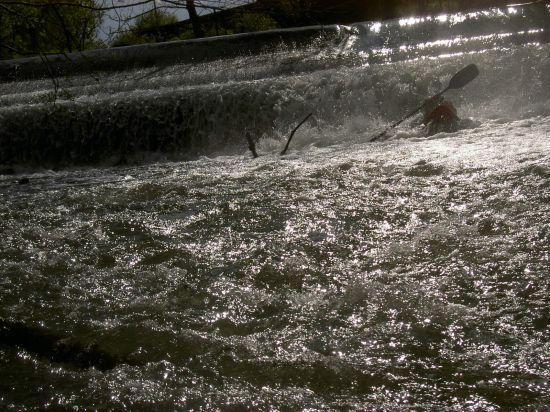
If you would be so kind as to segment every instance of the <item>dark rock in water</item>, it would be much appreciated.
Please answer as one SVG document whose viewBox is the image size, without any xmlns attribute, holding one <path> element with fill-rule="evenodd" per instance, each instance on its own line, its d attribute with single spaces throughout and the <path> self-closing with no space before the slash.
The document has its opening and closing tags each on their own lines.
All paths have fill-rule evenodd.
<svg viewBox="0 0 550 412">
<path fill-rule="evenodd" d="M 29 178 L 25 178 L 27 177 L 20 179 L 18 182 L 18 184 L 22 185 L 29 184 L 30 182 Z"/>
<path fill-rule="evenodd" d="M 443 166 L 434 165 L 423 160 L 422 160 L 413 165 L 412 167 L 405 171 L 405 175 L 409 176 L 418 177 L 425 177 L 436 176 L 440 175 L 445 171 Z"/>
<path fill-rule="evenodd" d="M 120 363 L 125 363 L 123 359 L 114 356 L 99 348 L 97 344 L 93 343 L 84 343 L 73 337 L 61 336 L 43 328 L 30 327 L 20 322 L 15 322 L 0 320 L 0 344 L 5 345 L 19 347 L 29 352 L 48 359 L 53 362 L 65 363 L 81 369 L 94 367 L 99 370 L 104 371 L 112 369 Z"/>
<path fill-rule="evenodd" d="M 15 174 L 15 170 L 13 168 L 9 167 L 4 167 L 6 168 L 0 168 L 0 175 L 13 175 Z"/>
</svg>

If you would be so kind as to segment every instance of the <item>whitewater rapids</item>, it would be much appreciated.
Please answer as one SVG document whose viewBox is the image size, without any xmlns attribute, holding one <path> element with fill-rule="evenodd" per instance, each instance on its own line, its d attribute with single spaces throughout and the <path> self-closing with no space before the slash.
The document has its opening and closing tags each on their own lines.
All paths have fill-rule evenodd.
<svg viewBox="0 0 550 412">
<path fill-rule="evenodd" d="M 99 86 L 86 76 L 69 81 L 79 83 L 54 105 L 43 101 L 52 90 L 48 80 L 21 80 L 17 94 L 3 84 L 0 113 L 1 132 L 25 143 L 40 127 L 78 150 L 74 137 L 97 136 L 124 117 L 137 122 L 131 134 L 121 127 L 109 139 L 150 140 L 139 133 L 163 136 L 183 130 L 196 131 L 193 151 L 170 140 L 178 154 L 136 143 L 124 166 L 111 166 L 117 156 L 99 150 L 93 159 L 67 151 L 29 149 L 12 167 L 29 178 L 29 184 L 16 184 L 21 176 L 0 176 L 0 318 L 46 328 L 98 345 L 113 356 L 131 357 L 135 362 L 104 371 L 56 363 L 21 348 L 0 344 L 0 409 L 311 410 L 476 410 L 543 409 L 550 404 L 549 273 L 550 128 L 549 45 L 534 43 L 431 58 L 366 65 L 358 51 L 351 57 L 311 57 L 311 51 L 277 52 L 278 61 L 266 56 L 238 58 L 190 67 L 182 74 L 176 66 L 136 83 L 119 79 L 150 73 L 145 69 L 112 74 Z M 452 74 L 471 61 L 479 65 L 481 77 L 463 90 L 450 95 L 461 116 L 473 118 L 471 129 L 426 138 L 415 122 L 402 125 L 383 142 L 369 143 L 371 136 L 417 103 L 421 94 L 446 83 Z M 298 131 L 287 156 L 278 156 L 289 130 L 310 109 L 317 117 Z M 195 107 L 197 115 L 185 130 L 170 122 L 178 113 L 165 108 Z M 261 157 L 252 160 L 244 138 L 245 130 L 253 130 Z M 68 134 L 67 115 L 91 119 Z M 299 66 L 298 59 L 316 60 L 317 67 Z M 156 121 L 162 133 L 147 124 Z"/>
</svg>

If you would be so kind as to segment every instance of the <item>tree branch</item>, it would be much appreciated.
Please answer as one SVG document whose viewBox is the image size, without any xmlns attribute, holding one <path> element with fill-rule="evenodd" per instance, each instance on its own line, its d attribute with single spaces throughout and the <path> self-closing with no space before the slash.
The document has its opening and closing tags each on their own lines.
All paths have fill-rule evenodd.
<svg viewBox="0 0 550 412">
<path fill-rule="evenodd" d="M 36 8 L 46 8 L 52 6 L 52 5 L 85 9 L 93 11 L 106 11 L 120 9 L 130 8 L 136 6 L 149 4 L 155 2 L 155 0 L 146 0 L 136 1 L 129 4 L 122 5 L 102 6 L 92 6 L 78 2 L 68 2 L 60 1 L 44 3 L 40 3 L 21 0 L 0 0 L 0 4 L 9 5 L 15 5 L 31 7 Z"/>
<path fill-rule="evenodd" d="M 40 51 L 39 55 L 42 61 L 45 65 L 46 66 L 51 79 L 54 86 L 54 91 L 56 97 L 58 92 L 59 87 L 59 83 L 53 71 L 49 61 L 46 56 L 42 53 Z"/>
</svg>

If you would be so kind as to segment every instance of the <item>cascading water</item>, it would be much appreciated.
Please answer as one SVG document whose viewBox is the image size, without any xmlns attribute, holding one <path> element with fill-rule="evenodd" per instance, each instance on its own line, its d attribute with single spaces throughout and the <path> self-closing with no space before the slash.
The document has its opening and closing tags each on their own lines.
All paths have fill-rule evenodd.
<svg viewBox="0 0 550 412">
<path fill-rule="evenodd" d="M 24 77 L 0 84 L 0 164 L 28 176 L 29 184 L 17 185 L 18 176 L 0 176 L 0 407 L 4 409 L 334 409 L 448 409 L 453 410 L 542 409 L 550 403 L 549 266 L 550 49 L 547 43 L 549 6 L 540 3 L 531 6 L 334 28 L 306 45 L 193 62 L 183 60 L 165 66 L 73 74 L 56 79 Z M 426 138 L 416 118 L 398 127 L 382 142 L 370 143 L 371 137 L 443 88 L 453 74 L 469 63 L 476 63 L 482 74 L 471 84 L 446 96 L 456 104 L 460 116 L 472 118 L 468 129 Z M 310 111 L 315 116 L 297 132 L 288 156 L 278 157 L 290 130 Z M 255 138 L 261 157 L 253 160 L 246 149 L 246 132 Z M 50 351 L 36 349 L 29 337 L 53 346 Z"/>
</svg>

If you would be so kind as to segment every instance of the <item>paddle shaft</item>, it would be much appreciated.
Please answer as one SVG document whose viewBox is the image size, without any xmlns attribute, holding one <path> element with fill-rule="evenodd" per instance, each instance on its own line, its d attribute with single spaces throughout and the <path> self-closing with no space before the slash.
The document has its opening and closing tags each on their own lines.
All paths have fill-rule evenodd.
<svg viewBox="0 0 550 412">
<path fill-rule="evenodd" d="M 388 131 L 396 127 L 406 120 L 418 113 L 425 105 L 425 101 L 422 105 L 410 113 L 400 120 L 396 122 L 388 127 L 382 132 L 374 137 L 371 141 L 375 141 L 386 135 Z M 450 85 L 446 89 L 439 93 L 433 96 L 430 100 L 434 99 L 440 96 L 446 92 L 450 89 Z"/>
</svg>

